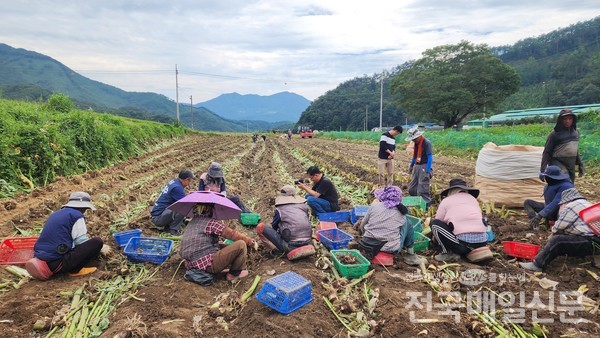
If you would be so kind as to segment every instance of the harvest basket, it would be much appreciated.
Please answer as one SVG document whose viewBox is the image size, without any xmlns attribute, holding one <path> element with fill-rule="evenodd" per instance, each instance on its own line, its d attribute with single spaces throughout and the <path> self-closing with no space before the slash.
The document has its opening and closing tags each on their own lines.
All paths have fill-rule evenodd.
<svg viewBox="0 0 600 338">
<path fill-rule="evenodd" d="M 529 260 L 533 260 L 537 254 L 540 248 L 539 246 L 534 244 L 524 243 L 512 241 L 504 241 L 502 243 L 504 252 L 508 255 L 514 257 L 527 259 Z"/>
<path fill-rule="evenodd" d="M 348 211 L 336 211 L 338 212 L 319 213 L 317 216 L 320 221 L 337 222 L 348 222 L 350 219 L 350 212 Z"/>
<path fill-rule="evenodd" d="M 402 197 L 402 204 L 407 207 L 414 207 L 419 208 L 424 211 L 426 211 L 427 205 L 426 201 L 420 196 L 404 196 L 406 197 Z"/>
<path fill-rule="evenodd" d="M 335 222 L 331 222 L 321 221 L 317 226 L 315 230 L 315 232 L 313 236 L 319 242 L 318 231 L 322 230 L 329 229 L 337 228 L 337 224 Z"/>
<path fill-rule="evenodd" d="M 120 247 L 122 247 L 126 246 L 130 238 L 135 237 L 141 237 L 142 230 L 140 229 L 132 229 L 134 230 L 130 230 L 118 232 L 114 233 L 113 236 L 115 240 Z"/>
<path fill-rule="evenodd" d="M 579 212 L 580 217 L 596 235 L 596 236 L 600 236 L 600 202 L 584 209 Z"/>
<path fill-rule="evenodd" d="M 350 278 L 356 278 L 360 277 L 366 273 L 370 265 L 370 261 L 366 258 L 357 250 L 331 250 L 331 254 L 333 258 L 335 267 L 339 271 L 342 276 Z M 357 264 L 345 264 L 340 261 L 340 257 L 345 255 L 349 255 L 357 259 Z"/>
<path fill-rule="evenodd" d="M 350 217 L 350 222 L 353 224 L 357 222 L 360 217 L 364 217 L 366 214 L 369 208 L 369 206 L 356 206 L 351 210 Z"/>
<path fill-rule="evenodd" d="M 430 243 L 430 239 L 420 233 L 416 232 L 414 234 L 414 252 L 418 252 L 423 251 L 428 249 Z"/>
<path fill-rule="evenodd" d="M 414 231 L 415 232 L 421 233 L 423 229 L 422 223 L 421 219 L 410 215 L 406 215 L 406 222 L 410 224 L 412 224 Z"/>
<path fill-rule="evenodd" d="M 321 230 L 317 232 L 320 242 L 324 245 L 331 250 L 331 249 L 335 250 L 349 247 L 348 246 L 349 242 L 353 240 L 353 236 L 341 230 L 336 228 Z"/>
<path fill-rule="evenodd" d="M 258 224 L 260 220 L 260 214 L 252 213 L 241 213 L 240 215 L 240 219 L 242 224 L 248 226 L 254 226 Z"/>
<path fill-rule="evenodd" d="M 31 237 L 21 237 L 5 238 L 0 245 L 0 265 L 12 265 L 25 264 L 29 259 L 33 258 L 34 250 L 34 246 L 39 236 L 33 236 Z"/>
<path fill-rule="evenodd" d="M 298 309 L 311 301 L 312 301 L 312 283 L 307 279 L 292 271 L 289 271 L 269 279 L 268 279 L 256 295 L 256 298 L 262 303 L 283 314 L 288 314 Z"/>
<path fill-rule="evenodd" d="M 133 262 L 148 262 L 156 264 L 162 264 L 168 257 L 172 249 L 173 241 L 168 239 L 140 237 L 131 237 L 124 250 L 124 252 L 128 259 Z"/>
</svg>

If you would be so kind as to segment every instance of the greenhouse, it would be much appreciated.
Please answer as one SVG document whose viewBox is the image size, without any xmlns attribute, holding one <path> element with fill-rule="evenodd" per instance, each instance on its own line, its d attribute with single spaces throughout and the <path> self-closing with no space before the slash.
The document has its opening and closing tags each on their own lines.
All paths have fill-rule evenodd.
<svg viewBox="0 0 600 338">
<path fill-rule="evenodd" d="M 500 114 L 493 115 L 488 118 L 467 121 L 467 125 L 473 127 L 490 127 L 496 125 L 503 125 L 512 120 L 518 120 L 523 118 L 542 117 L 552 117 L 557 115 L 563 109 L 571 109 L 576 113 L 587 112 L 585 111 L 600 109 L 600 104 L 590 104 L 586 105 L 565 106 L 536 108 L 518 110 L 510 110 Z"/>
</svg>

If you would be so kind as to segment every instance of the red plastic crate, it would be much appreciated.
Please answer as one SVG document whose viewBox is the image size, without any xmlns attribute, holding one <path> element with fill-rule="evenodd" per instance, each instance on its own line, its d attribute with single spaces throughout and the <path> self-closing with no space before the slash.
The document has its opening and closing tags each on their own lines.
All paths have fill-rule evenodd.
<svg viewBox="0 0 600 338">
<path fill-rule="evenodd" d="M 504 251 L 507 255 L 519 258 L 530 259 L 528 260 L 533 260 L 537 254 L 540 248 L 538 245 L 511 241 L 504 241 L 502 243 Z"/>
<path fill-rule="evenodd" d="M 0 245 L 0 265 L 10 265 L 25 264 L 29 259 L 33 258 L 35 241 L 36 242 L 39 236 L 34 236 L 30 237 L 17 237 L 4 239 Z"/>
<path fill-rule="evenodd" d="M 589 227 L 597 236 L 600 236 L 600 202 L 584 209 L 579 212 L 580 217 Z"/>
</svg>

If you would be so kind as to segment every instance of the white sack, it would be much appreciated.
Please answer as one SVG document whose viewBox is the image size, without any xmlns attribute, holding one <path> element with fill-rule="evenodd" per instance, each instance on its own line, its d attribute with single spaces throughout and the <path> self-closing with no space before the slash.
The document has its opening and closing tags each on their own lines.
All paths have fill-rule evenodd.
<svg viewBox="0 0 600 338">
<path fill-rule="evenodd" d="M 491 142 L 487 142 L 479 152 L 476 164 L 476 174 L 485 178 L 503 180 L 534 179 L 538 179 L 539 172 L 542 157 L 543 147 L 539 147 L 519 145 L 512 145 L 498 146 Z"/>
</svg>

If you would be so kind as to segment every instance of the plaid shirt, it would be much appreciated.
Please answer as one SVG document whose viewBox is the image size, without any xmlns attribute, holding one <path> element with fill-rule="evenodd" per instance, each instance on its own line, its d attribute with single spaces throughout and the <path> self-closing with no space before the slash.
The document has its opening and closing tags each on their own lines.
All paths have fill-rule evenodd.
<svg viewBox="0 0 600 338">
<path fill-rule="evenodd" d="M 218 236 L 222 235 L 225 226 L 222 222 L 206 217 L 195 215 L 187 226 L 182 236 L 180 254 L 185 260 L 186 269 L 194 269 L 204 270 L 212 264 L 212 258 L 214 253 L 218 251 Z"/>
<path fill-rule="evenodd" d="M 471 243 L 480 243 L 487 242 L 488 239 L 487 232 L 482 232 L 484 233 L 464 233 L 456 235 L 457 239 L 464 242 Z"/>
<path fill-rule="evenodd" d="M 595 235 L 588 226 L 579 216 L 579 211 L 591 205 L 591 203 L 584 199 L 578 199 L 571 202 L 561 205 L 559 211 L 558 218 L 552 228 L 552 233 L 566 234 L 589 237 Z"/>
</svg>

